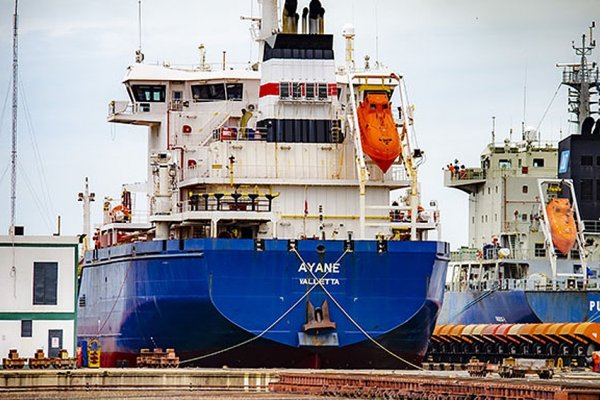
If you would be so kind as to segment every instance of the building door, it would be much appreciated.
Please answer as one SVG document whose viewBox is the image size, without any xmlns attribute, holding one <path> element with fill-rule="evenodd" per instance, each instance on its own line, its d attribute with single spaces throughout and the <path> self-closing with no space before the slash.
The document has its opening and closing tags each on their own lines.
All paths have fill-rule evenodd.
<svg viewBox="0 0 600 400">
<path fill-rule="evenodd" d="M 48 357 L 50 358 L 59 356 L 59 352 L 62 348 L 63 342 L 63 330 L 48 330 Z"/>
</svg>

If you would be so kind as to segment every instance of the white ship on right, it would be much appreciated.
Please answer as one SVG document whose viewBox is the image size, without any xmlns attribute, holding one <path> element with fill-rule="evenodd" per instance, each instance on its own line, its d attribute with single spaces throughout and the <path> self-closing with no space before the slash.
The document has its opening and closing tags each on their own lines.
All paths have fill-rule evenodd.
<svg viewBox="0 0 600 400">
<path fill-rule="evenodd" d="M 469 195 L 469 245 L 454 253 L 449 267 L 446 293 L 438 325 L 593 322 L 600 320 L 600 288 L 598 284 L 600 243 L 600 122 L 598 116 L 599 70 L 591 55 L 596 43 L 592 38 L 593 23 L 588 35 L 583 35 L 581 45 L 572 47 L 581 60 L 574 64 L 559 64 L 563 69 L 562 83 L 569 88 L 569 108 L 579 132 L 560 141 L 559 145 L 541 142 L 538 131 L 523 128 L 519 142 L 508 139 L 501 143 L 495 143 L 495 134 L 482 154 L 480 167 L 468 168 L 453 165 L 445 171 L 445 186 L 458 189 Z"/>
</svg>

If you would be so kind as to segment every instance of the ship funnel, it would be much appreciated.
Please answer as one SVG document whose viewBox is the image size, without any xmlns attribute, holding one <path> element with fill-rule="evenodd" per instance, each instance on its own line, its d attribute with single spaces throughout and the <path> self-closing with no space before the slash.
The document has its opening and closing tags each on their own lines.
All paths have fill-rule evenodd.
<svg viewBox="0 0 600 400">
<path fill-rule="evenodd" d="M 324 16 L 325 10 L 326 9 L 322 8 L 321 9 L 318 21 L 319 23 L 319 34 L 324 34 L 325 29 L 324 28 Z"/>
<path fill-rule="evenodd" d="M 304 7 L 302 15 L 302 34 L 307 34 L 308 32 L 308 17 L 309 11 L 308 7 Z"/>
<path fill-rule="evenodd" d="M 321 4 L 319 0 L 311 0 L 309 7 L 309 34 L 318 34 L 322 33 L 320 29 L 324 27 L 323 21 L 322 23 L 324 13 L 324 9 Z"/>
<path fill-rule="evenodd" d="M 286 0 L 284 5 L 282 18 L 283 28 L 283 33 L 291 33 L 296 34 L 298 31 L 298 22 L 299 16 L 296 11 L 297 9 L 297 0 Z"/>
</svg>

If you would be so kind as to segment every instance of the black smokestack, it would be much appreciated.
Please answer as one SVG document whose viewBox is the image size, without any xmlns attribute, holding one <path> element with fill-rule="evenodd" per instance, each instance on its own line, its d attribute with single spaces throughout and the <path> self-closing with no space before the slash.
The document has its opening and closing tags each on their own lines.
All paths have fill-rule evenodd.
<svg viewBox="0 0 600 400">
<path fill-rule="evenodd" d="M 302 32 L 303 34 L 307 34 L 308 32 L 308 17 L 309 11 L 308 7 L 304 7 L 303 9 L 302 16 Z"/>
<path fill-rule="evenodd" d="M 297 10 L 298 3 L 297 0 L 286 0 L 284 6 L 284 7 L 287 11 L 287 15 L 289 16 L 293 16 L 296 14 Z"/>
<path fill-rule="evenodd" d="M 298 5 L 296 0 L 286 0 L 284 4 L 282 23 L 283 21 L 283 33 L 297 33 L 297 22 L 298 20 L 296 11 Z"/>
<path fill-rule="evenodd" d="M 312 19 L 317 19 L 321 13 L 321 11 L 323 8 L 319 0 L 311 0 L 310 4 L 309 5 L 309 18 Z"/>
</svg>

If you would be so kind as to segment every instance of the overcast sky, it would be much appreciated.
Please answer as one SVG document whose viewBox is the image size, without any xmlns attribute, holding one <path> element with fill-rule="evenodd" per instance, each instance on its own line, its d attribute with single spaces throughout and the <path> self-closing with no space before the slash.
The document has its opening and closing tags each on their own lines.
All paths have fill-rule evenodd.
<svg viewBox="0 0 600 400">
<path fill-rule="evenodd" d="M 576 61 L 570 41 L 580 41 L 592 19 L 600 17 L 599 0 L 410 0 L 324 0 L 326 30 L 336 35 L 337 60 L 343 60 L 342 26 L 349 22 L 356 26 L 356 60 L 361 60 L 367 54 L 406 76 L 410 100 L 415 105 L 418 146 L 425 151 L 427 160 L 420 170 L 423 203 L 436 198 L 442 210 L 443 236 L 455 248 L 467 242 L 467 194 L 443 187 L 442 167 L 456 158 L 467 166 L 478 166 L 481 151 L 491 139 L 492 116 L 496 117 L 497 140 L 505 138 L 512 127 L 517 138 L 522 123 L 537 127 L 562 78 L 555 63 Z M 119 196 L 121 184 L 145 180 L 146 129 L 106 123 L 108 101 L 127 99 L 121 81 L 138 45 L 138 0 L 19 0 L 20 39 L 19 52 L 20 86 L 17 221 L 30 234 L 47 234 L 55 231 L 57 214 L 62 217 L 62 234 L 79 234 L 82 229 L 81 203 L 75 201 L 87 175 L 98 200 L 106 196 Z M 179 65 L 198 64 L 198 44 L 205 43 L 209 60 L 218 62 L 224 49 L 230 62 L 243 64 L 256 59 L 256 45 L 251 45 L 248 22 L 240 21 L 240 15 L 257 15 L 258 7 L 252 0 L 192 1 L 172 0 L 143 0 L 142 45 L 147 63 L 166 62 Z M 0 234 L 6 234 L 10 221 L 10 172 L 12 32 L 13 0 L 0 0 L 0 193 Z M 562 87 L 540 128 L 543 140 L 557 140 L 573 130 L 567 122 L 566 89 Z M 101 200 L 93 205 L 93 224 L 101 222 Z M 299 2 L 299 6 L 307 5 L 309 0 Z"/>
</svg>

